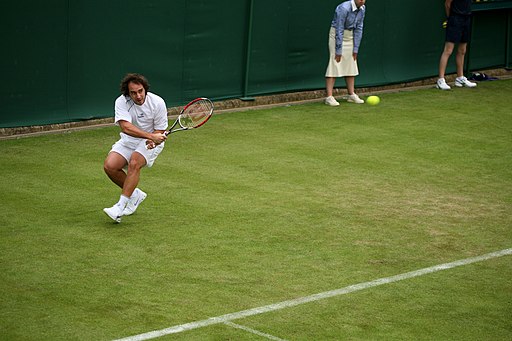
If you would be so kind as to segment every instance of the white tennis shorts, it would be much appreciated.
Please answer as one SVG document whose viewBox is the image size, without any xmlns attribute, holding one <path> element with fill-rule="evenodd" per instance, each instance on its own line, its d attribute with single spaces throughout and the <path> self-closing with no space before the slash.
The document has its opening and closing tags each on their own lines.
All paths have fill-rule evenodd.
<svg viewBox="0 0 512 341">
<path fill-rule="evenodd" d="M 127 162 L 129 162 L 133 153 L 137 152 L 142 155 L 143 155 L 146 160 L 146 167 L 150 168 L 164 147 L 165 143 L 158 145 L 155 148 L 147 150 L 146 145 L 146 141 L 147 140 L 143 139 L 136 145 L 124 143 L 123 139 L 119 139 L 112 147 L 111 152 L 115 152 L 119 154 L 125 158 Z"/>
<path fill-rule="evenodd" d="M 342 51 L 342 58 L 340 62 L 336 62 L 335 57 L 335 28 L 331 27 L 329 34 L 329 61 L 326 72 L 325 77 L 334 77 L 355 76 L 359 75 L 357 61 L 354 60 L 353 55 L 353 31 L 348 30 L 344 30 L 343 38 Z"/>
</svg>

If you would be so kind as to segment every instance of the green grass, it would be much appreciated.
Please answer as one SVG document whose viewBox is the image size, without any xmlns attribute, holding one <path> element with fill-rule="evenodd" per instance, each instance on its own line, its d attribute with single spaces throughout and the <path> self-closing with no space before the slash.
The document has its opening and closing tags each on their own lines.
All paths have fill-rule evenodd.
<svg viewBox="0 0 512 341">
<path fill-rule="evenodd" d="M 456 89 L 445 93 L 434 89 L 382 94 L 379 106 L 342 104 L 334 109 L 319 103 L 216 115 L 204 128 L 174 135 L 152 169 L 143 169 L 140 186 L 149 196 L 134 216 L 125 217 L 120 225 L 112 223 L 101 210 L 117 201 L 120 192 L 102 172 L 103 159 L 119 133 L 116 127 L 1 141 L 0 185 L 2 210 L 0 216 L 0 338 L 7 340 L 110 340 L 301 297 L 512 247 L 512 113 L 510 106 L 512 80 L 480 83 L 477 89 Z M 274 312 L 234 321 L 243 325 L 288 340 L 508 340 L 512 334 L 512 268 L 510 256 L 494 259 Z M 263 340 L 259 336 L 221 324 L 163 337 L 169 340 Z"/>
</svg>

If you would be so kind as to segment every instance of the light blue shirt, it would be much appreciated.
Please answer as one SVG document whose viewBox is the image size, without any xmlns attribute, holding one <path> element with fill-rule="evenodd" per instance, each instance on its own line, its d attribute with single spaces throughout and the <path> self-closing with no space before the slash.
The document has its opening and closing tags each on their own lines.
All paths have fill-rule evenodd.
<svg viewBox="0 0 512 341">
<path fill-rule="evenodd" d="M 359 48 L 363 33 L 363 26 L 366 9 L 364 5 L 359 8 L 356 7 L 354 0 L 346 1 L 337 6 L 331 25 L 336 31 L 336 55 L 341 55 L 344 30 L 353 30 L 354 49 L 353 52 L 358 53 Z"/>
</svg>

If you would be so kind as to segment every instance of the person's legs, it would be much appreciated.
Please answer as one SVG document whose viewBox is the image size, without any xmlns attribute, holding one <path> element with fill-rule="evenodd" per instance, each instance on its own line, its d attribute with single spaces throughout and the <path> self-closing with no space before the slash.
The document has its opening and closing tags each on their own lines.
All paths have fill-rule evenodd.
<svg viewBox="0 0 512 341">
<path fill-rule="evenodd" d="M 349 95 L 353 95 L 355 92 L 355 76 L 344 76 L 347 88 L 348 94 Z"/>
<path fill-rule="evenodd" d="M 116 152 L 110 152 L 105 160 L 104 165 L 104 170 L 108 177 L 117 185 L 121 188 L 123 188 L 126 177 L 126 172 L 122 169 L 128 164 L 125 158 Z"/>
<path fill-rule="evenodd" d="M 326 79 L 326 91 L 327 97 L 329 97 L 333 95 L 333 90 L 335 83 L 336 78 L 334 77 L 325 77 Z"/>
<path fill-rule="evenodd" d="M 439 63 L 439 70 L 438 68 L 439 77 L 436 83 L 436 87 L 439 89 L 444 90 L 450 90 L 451 88 L 446 82 L 445 78 L 445 74 L 448 62 L 454 48 L 454 43 L 446 41 L 445 44 L 444 49 L 441 55 Z"/>
<path fill-rule="evenodd" d="M 336 31 L 335 28 L 331 27 L 329 33 L 328 43 L 329 55 L 329 60 L 326 71 L 325 75 L 326 93 L 326 98 L 325 103 L 332 106 L 339 105 L 333 96 L 333 91 L 336 79 L 337 78 L 331 76 L 336 74 L 337 65 L 336 61 L 335 36 Z"/>
<path fill-rule="evenodd" d="M 103 209 L 105 213 L 116 222 L 120 222 L 126 208 L 131 200 L 140 178 L 140 171 L 146 164 L 146 158 L 138 152 L 129 152 L 124 148 L 118 145 L 114 147 L 120 152 L 111 151 L 104 162 L 104 169 L 109 178 L 117 185 L 122 188 L 122 193 L 118 201 L 113 207 Z M 140 203 L 146 196 L 146 194 L 139 190 L 138 199 L 134 198 L 138 202 L 129 210 L 128 214 L 132 214 Z M 128 164 L 128 170 L 125 174 L 124 168 Z M 119 153 L 127 154 L 123 156 Z M 129 163 L 125 160 L 129 158 Z"/>
<path fill-rule="evenodd" d="M 467 43 L 459 43 L 458 46 L 456 56 L 456 63 L 457 77 L 463 77 L 464 75 L 464 60 L 467 47 Z"/>
<path fill-rule="evenodd" d="M 465 55 L 467 48 L 467 43 L 463 42 L 458 44 L 456 56 L 456 61 L 457 77 L 455 81 L 455 86 L 460 87 L 466 87 L 473 88 L 477 86 L 477 83 L 469 81 L 464 75 L 464 61 Z"/>
<path fill-rule="evenodd" d="M 159 154 L 164 149 L 164 144 L 159 145 L 152 149 L 148 150 L 145 145 L 145 143 L 141 143 L 133 153 L 128 168 L 128 174 L 123 189 L 123 196 L 127 196 L 131 193 L 130 199 L 123 212 L 123 216 L 130 215 L 134 213 L 142 202 L 147 198 L 147 194 L 137 187 L 137 183 L 139 182 L 140 172 L 143 167 L 151 168 Z"/>
<path fill-rule="evenodd" d="M 130 198 L 133 192 L 137 186 L 140 178 L 140 172 L 142 168 L 146 165 L 146 161 L 145 157 L 137 152 L 134 152 L 131 157 L 130 161 L 128 164 L 128 170 L 122 189 L 122 195 L 126 196 L 126 197 Z"/>
<path fill-rule="evenodd" d="M 453 51 L 454 47 L 455 44 L 451 42 L 446 42 L 444 48 L 443 52 L 440 59 L 439 66 L 439 79 L 444 79 L 448 61 Z"/>
<path fill-rule="evenodd" d="M 347 87 L 348 97 L 347 101 L 353 103 L 359 104 L 363 104 L 365 100 L 360 99 L 358 95 L 355 92 L 355 76 L 345 76 L 345 80 Z"/>
<path fill-rule="evenodd" d="M 339 104 L 333 96 L 333 91 L 336 78 L 334 77 L 325 77 L 326 81 L 326 94 L 327 96 L 325 100 L 325 104 L 332 106 L 338 106 Z"/>
</svg>

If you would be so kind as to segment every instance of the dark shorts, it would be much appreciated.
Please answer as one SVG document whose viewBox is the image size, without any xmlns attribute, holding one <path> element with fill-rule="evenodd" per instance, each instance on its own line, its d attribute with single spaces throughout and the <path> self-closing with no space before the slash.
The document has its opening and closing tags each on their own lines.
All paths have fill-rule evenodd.
<svg viewBox="0 0 512 341">
<path fill-rule="evenodd" d="M 451 15 L 448 19 L 448 24 L 447 24 L 445 41 L 455 43 L 469 43 L 471 24 L 471 16 L 455 15 Z"/>
</svg>

